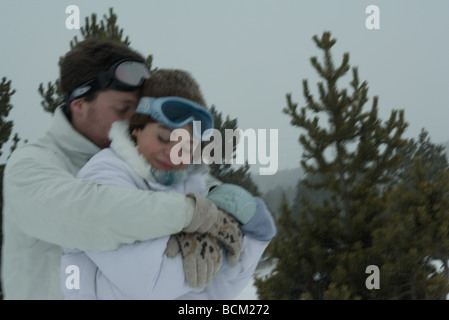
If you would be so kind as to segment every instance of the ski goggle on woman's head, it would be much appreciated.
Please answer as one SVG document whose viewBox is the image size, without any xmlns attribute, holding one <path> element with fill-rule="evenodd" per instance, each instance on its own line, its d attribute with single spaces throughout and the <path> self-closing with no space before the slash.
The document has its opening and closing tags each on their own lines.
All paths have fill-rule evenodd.
<svg viewBox="0 0 449 320">
<path fill-rule="evenodd" d="M 117 62 L 104 72 L 100 72 L 95 78 L 90 80 L 72 91 L 69 95 L 68 99 L 70 102 L 74 100 L 88 95 L 98 90 L 108 88 L 120 91 L 133 91 L 139 88 L 150 75 L 147 65 L 143 62 L 126 59 Z"/>
<path fill-rule="evenodd" d="M 170 96 L 166 97 L 155 98 L 151 97 L 142 97 L 140 100 L 135 113 L 144 114 L 151 116 L 155 120 L 173 129 L 180 128 L 189 123 L 193 123 L 193 133 L 196 138 L 202 141 L 208 141 L 212 134 L 212 130 L 208 130 L 214 128 L 214 118 L 211 112 L 204 107 L 188 99 L 174 96 Z"/>
</svg>

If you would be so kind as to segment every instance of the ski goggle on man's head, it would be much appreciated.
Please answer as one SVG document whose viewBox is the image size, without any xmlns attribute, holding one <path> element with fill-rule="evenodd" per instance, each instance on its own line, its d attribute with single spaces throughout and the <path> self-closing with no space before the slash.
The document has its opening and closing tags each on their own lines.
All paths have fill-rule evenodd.
<svg viewBox="0 0 449 320">
<path fill-rule="evenodd" d="M 143 62 L 127 59 L 117 62 L 104 72 L 100 72 L 95 78 L 90 80 L 72 91 L 69 95 L 68 99 L 70 102 L 74 100 L 88 95 L 98 90 L 108 88 L 120 91 L 133 91 L 139 88 L 150 75 L 147 65 Z"/>
<path fill-rule="evenodd" d="M 140 100 L 135 113 L 144 114 L 151 116 L 155 120 L 173 129 L 180 128 L 189 123 L 193 123 L 193 133 L 196 138 L 202 141 L 208 141 L 212 134 L 212 130 L 208 130 L 214 128 L 214 118 L 211 112 L 204 107 L 188 99 L 174 96 L 170 96 L 166 97 L 155 98 L 151 97 L 142 97 Z"/>
</svg>

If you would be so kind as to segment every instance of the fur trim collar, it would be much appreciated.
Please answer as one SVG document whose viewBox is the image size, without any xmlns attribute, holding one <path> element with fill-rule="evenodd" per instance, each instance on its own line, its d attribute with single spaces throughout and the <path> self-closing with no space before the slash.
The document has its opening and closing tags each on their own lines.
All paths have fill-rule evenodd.
<svg viewBox="0 0 449 320">
<path fill-rule="evenodd" d="M 152 182 L 156 182 L 154 178 L 151 173 L 151 166 L 146 160 L 138 151 L 137 147 L 132 140 L 129 134 L 128 129 L 128 122 L 124 120 L 122 121 L 117 121 L 112 124 L 109 134 L 109 137 L 111 141 L 111 145 L 110 146 L 118 156 L 130 166 L 132 170 L 136 172 L 139 176 L 147 180 Z"/>
</svg>

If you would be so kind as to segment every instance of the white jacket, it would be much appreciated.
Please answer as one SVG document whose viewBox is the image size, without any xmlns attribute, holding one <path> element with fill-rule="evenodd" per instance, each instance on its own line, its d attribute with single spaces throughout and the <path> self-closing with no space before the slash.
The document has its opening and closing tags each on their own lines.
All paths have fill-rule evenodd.
<svg viewBox="0 0 449 320">
<path fill-rule="evenodd" d="M 66 299 L 234 299 L 248 283 L 269 241 L 260 241 L 244 235 L 242 253 L 238 265 L 232 268 L 224 261 L 219 274 L 211 284 L 201 289 L 192 289 L 185 282 L 181 253 L 174 258 L 169 258 L 164 254 L 169 236 L 122 246 L 116 250 L 99 252 L 64 249 L 61 272 L 62 288 Z M 79 173 L 79 178 L 90 178 L 94 175 L 96 182 L 131 188 L 137 188 L 146 190 L 155 189 L 181 193 L 196 192 L 205 196 L 208 189 L 204 179 L 206 171 L 201 170 L 201 165 L 184 182 L 171 187 L 163 186 L 152 181 L 150 167 L 127 136 L 127 125 L 123 122 L 115 122 L 112 127 L 110 136 L 112 141 L 111 148 L 103 150 L 92 158 Z M 129 207 L 134 206 L 133 202 L 127 201 Z M 264 206 L 259 210 L 267 210 Z M 126 210 L 122 215 L 127 216 Z"/>
<path fill-rule="evenodd" d="M 75 176 L 80 169 L 100 149 L 74 129 L 59 107 L 55 112 L 52 125 L 46 135 L 33 143 L 27 143 L 16 150 L 6 164 L 3 185 L 3 239 L 1 272 L 4 299 L 62 299 L 60 276 L 61 246 L 86 250 L 113 250 L 123 244 L 160 237 L 178 232 L 190 223 L 194 208 L 194 200 L 180 194 L 161 192 L 154 192 L 100 185 L 93 181 L 77 179 Z"/>
</svg>

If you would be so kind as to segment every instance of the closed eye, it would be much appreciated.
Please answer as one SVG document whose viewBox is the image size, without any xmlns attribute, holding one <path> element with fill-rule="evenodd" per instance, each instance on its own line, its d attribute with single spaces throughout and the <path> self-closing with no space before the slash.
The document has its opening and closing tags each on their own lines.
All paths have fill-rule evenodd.
<svg viewBox="0 0 449 320">
<path fill-rule="evenodd" d="M 168 144 L 171 142 L 169 139 L 165 139 L 165 138 L 159 135 L 158 134 L 158 139 L 161 143 Z"/>
<path fill-rule="evenodd" d="M 125 115 L 129 113 L 134 110 L 134 108 L 130 106 L 124 106 L 126 107 L 121 107 L 116 109 L 116 112 L 120 115 Z"/>
</svg>

